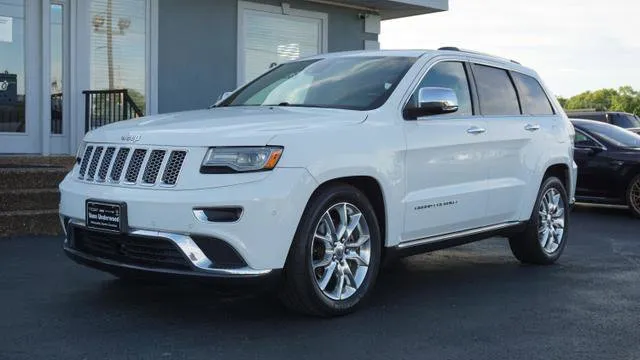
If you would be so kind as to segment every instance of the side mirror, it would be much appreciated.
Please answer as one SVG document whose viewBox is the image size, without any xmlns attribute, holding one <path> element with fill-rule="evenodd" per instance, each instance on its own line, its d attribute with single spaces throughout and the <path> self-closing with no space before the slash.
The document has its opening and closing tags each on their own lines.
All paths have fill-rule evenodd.
<svg viewBox="0 0 640 360">
<path fill-rule="evenodd" d="M 407 109 L 406 111 L 409 118 L 414 119 L 425 116 L 446 114 L 458 111 L 459 107 L 457 96 L 452 89 L 439 87 L 425 87 L 419 89 L 418 96 L 417 106 Z"/>
<path fill-rule="evenodd" d="M 580 151 L 589 155 L 594 155 L 606 150 L 602 148 L 602 147 L 594 145 L 586 145 L 582 146 L 576 146 L 574 150 Z"/>
</svg>

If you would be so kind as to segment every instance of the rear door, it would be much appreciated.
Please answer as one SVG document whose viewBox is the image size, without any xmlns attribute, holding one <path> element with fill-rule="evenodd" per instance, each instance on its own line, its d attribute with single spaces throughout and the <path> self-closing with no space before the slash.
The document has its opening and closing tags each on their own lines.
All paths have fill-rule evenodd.
<svg viewBox="0 0 640 360">
<path fill-rule="evenodd" d="M 481 112 L 487 123 L 487 132 L 492 146 L 492 156 L 487 160 L 488 172 L 488 201 L 486 212 L 492 223 L 499 223 L 517 221 L 527 189 L 535 175 L 538 165 L 545 153 L 544 149 L 547 143 L 554 141 L 552 129 L 556 118 L 550 102 L 541 86 L 536 79 L 527 75 L 495 67 L 475 63 L 473 69 L 478 91 Z"/>
<path fill-rule="evenodd" d="M 485 162 L 492 150 L 486 134 L 486 121 L 475 115 L 469 78 L 469 69 L 467 63 L 452 60 L 438 62 L 431 67 L 412 94 L 408 104 L 417 103 L 417 94 L 421 87 L 443 87 L 455 90 L 459 103 L 459 110 L 453 114 L 428 116 L 414 120 L 403 121 L 407 145 L 406 162 L 406 177 L 407 193 L 405 199 L 405 230 L 402 241 L 411 241 L 488 225 L 485 213 L 487 198 L 486 186 L 487 168 Z"/>
</svg>

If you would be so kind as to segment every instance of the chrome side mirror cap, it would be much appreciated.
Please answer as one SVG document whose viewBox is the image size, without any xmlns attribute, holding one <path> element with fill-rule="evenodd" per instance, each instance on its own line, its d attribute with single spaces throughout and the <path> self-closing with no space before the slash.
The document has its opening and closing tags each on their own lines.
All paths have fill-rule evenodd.
<svg viewBox="0 0 640 360">
<path fill-rule="evenodd" d="M 419 89 L 417 103 L 413 108 L 408 108 L 406 111 L 409 118 L 414 119 L 425 116 L 447 114 L 456 112 L 459 108 L 459 105 L 457 96 L 453 90 L 449 88 L 435 87 L 424 87 Z"/>
</svg>

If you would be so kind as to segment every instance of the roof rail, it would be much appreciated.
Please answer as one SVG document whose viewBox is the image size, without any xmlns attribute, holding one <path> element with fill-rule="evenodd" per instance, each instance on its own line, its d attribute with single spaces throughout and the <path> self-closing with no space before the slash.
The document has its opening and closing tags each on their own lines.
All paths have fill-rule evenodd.
<svg viewBox="0 0 640 360">
<path fill-rule="evenodd" d="M 465 52 L 465 53 L 481 55 L 494 57 L 506 60 L 516 64 L 521 65 L 521 63 L 517 61 L 500 57 L 493 55 L 476 51 L 465 49 L 461 49 L 457 47 L 450 46 L 446 46 L 438 49 L 438 50 L 443 51 L 452 51 Z"/>
</svg>

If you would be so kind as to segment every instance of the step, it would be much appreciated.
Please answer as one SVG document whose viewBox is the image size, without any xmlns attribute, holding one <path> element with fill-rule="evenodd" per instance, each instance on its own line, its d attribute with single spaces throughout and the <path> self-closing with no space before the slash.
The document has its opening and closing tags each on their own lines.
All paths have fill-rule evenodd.
<svg viewBox="0 0 640 360">
<path fill-rule="evenodd" d="M 40 189 L 57 189 L 59 184 L 67 174 L 69 170 L 63 167 L 51 166 L 36 167 L 16 165 L 0 165 L 0 190 Z"/>
<path fill-rule="evenodd" d="M 20 211 L 0 212 L 0 237 L 33 235 L 61 235 L 62 233 L 58 212 L 57 210 L 45 210 L 43 211 Z"/>
<path fill-rule="evenodd" d="M 58 209 L 60 196 L 57 189 L 28 189 L 26 190 L 0 190 L 0 212 L 36 210 L 54 210 Z"/>
<path fill-rule="evenodd" d="M 47 156 L 35 155 L 2 155 L 0 158 L 0 167 L 8 165 L 33 166 L 35 167 L 42 166 L 48 166 L 63 167 L 67 169 L 71 169 L 75 163 L 76 160 L 74 156 L 62 155 Z"/>
</svg>

